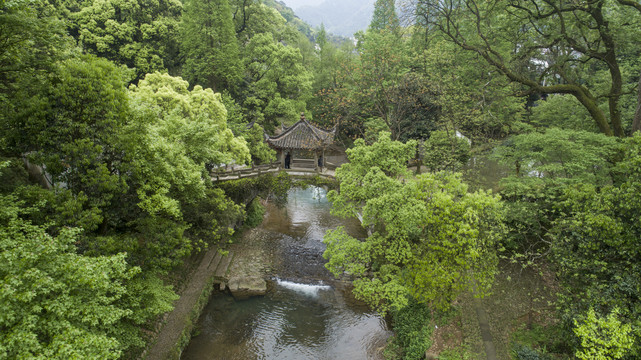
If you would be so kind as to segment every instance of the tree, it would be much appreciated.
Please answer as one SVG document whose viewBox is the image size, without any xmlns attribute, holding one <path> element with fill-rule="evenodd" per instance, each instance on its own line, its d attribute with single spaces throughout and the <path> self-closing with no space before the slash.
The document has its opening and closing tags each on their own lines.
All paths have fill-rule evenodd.
<svg viewBox="0 0 641 360">
<path fill-rule="evenodd" d="M 279 14 L 277 10 L 264 4 L 260 1 L 254 0 L 232 0 L 230 3 L 232 10 L 237 37 L 241 46 L 246 46 L 249 41 L 256 35 L 264 33 L 271 33 L 273 37 L 278 38 L 282 32 L 286 25 L 286 20 L 283 16 Z"/>
<path fill-rule="evenodd" d="M 411 61 L 412 71 L 419 74 L 433 112 L 433 127 L 453 133 L 459 131 L 476 143 L 482 143 L 502 138 L 511 132 L 522 118 L 525 108 L 524 100 L 511 96 L 517 89 L 491 67 L 479 62 L 478 55 L 465 51 L 446 41 L 438 34 L 431 34 L 426 38 L 420 33 L 420 29 L 416 27 L 411 44 Z"/>
<path fill-rule="evenodd" d="M 2 209 L 0 232 L 0 304 L 3 310 L 0 319 L 0 356 L 7 358 L 66 359 L 73 358 L 117 359 L 124 348 L 113 335 L 121 320 L 131 314 L 132 310 L 122 307 L 119 303 L 127 291 L 126 284 L 140 269 L 127 267 L 124 253 L 112 256 L 89 257 L 76 254 L 73 243 L 77 241 L 78 229 L 63 229 L 57 237 L 50 236 L 43 229 L 20 219 L 15 205 L 17 198 L 1 196 Z"/>
<path fill-rule="evenodd" d="M 123 155 L 117 145 L 120 129 L 129 114 L 128 97 L 125 85 L 129 74 L 108 61 L 88 54 L 58 62 L 50 74 L 44 79 L 37 91 L 28 95 L 20 112 L 8 118 L 4 133 L 5 150 L 16 156 L 28 153 L 32 163 L 45 166 L 54 184 L 68 189 L 78 196 L 87 200 L 85 206 L 98 215 L 93 224 L 85 223 L 85 230 L 92 231 L 105 222 L 106 212 L 115 197 L 120 196 L 127 188 L 126 181 L 118 170 Z"/>
<path fill-rule="evenodd" d="M 466 164 L 470 157 L 470 145 L 469 140 L 460 136 L 456 133 L 450 133 L 440 130 L 431 132 L 429 139 L 424 142 L 423 147 L 423 164 L 429 168 L 431 172 L 446 171 L 458 171 Z"/>
<path fill-rule="evenodd" d="M 320 92 L 329 116 L 340 119 L 341 131 L 348 134 L 355 132 L 362 137 L 366 131 L 364 124 L 368 119 L 379 119 L 384 122 L 394 139 L 426 138 L 435 126 L 436 108 L 432 102 L 430 90 L 425 86 L 425 79 L 420 75 L 411 71 L 411 62 L 409 50 L 403 39 L 388 30 L 370 31 L 364 34 L 360 33 L 357 48 L 359 57 L 355 59 L 345 58 L 343 68 L 336 72 L 336 86 Z"/>
<path fill-rule="evenodd" d="M 177 64 L 178 45 L 177 40 L 179 19 L 182 9 L 182 5 L 179 0 L 162 0 L 151 2 L 140 0 L 90 0 L 69 15 L 71 32 L 86 51 L 132 68 L 136 69 L 137 78 L 141 78 L 147 73 L 175 68 Z"/>
<path fill-rule="evenodd" d="M 395 8 L 395 0 L 376 0 L 374 7 L 374 11 L 372 19 L 369 26 L 369 31 L 389 31 L 393 33 L 398 34 L 400 30 L 399 20 Z"/>
<path fill-rule="evenodd" d="M 270 33 L 256 35 L 251 39 L 246 48 L 245 66 L 246 70 L 245 78 L 249 85 L 246 91 L 243 107 L 246 109 L 249 120 L 259 122 L 266 130 L 270 131 L 282 121 L 291 121 L 297 118 L 300 113 L 305 111 L 306 101 L 311 96 L 312 74 L 302 66 L 302 58 L 299 50 L 275 41 Z"/>
<path fill-rule="evenodd" d="M 227 225 L 211 218 L 206 222 L 191 211 L 188 218 L 184 217 L 186 207 L 194 206 L 205 209 L 233 207 L 221 192 L 208 192 L 207 186 L 209 174 L 207 169 L 214 165 L 234 162 L 245 163 L 249 161 L 249 153 L 244 139 L 234 136 L 226 123 L 226 112 L 221 100 L 221 96 L 199 86 L 190 91 L 187 81 L 165 74 L 156 73 L 148 75 L 135 86 L 129 87 L 132 100 L 133 120 L 122 129 L 122 145 L 127 155 L 126 167 L 121 170 L 129 175 L 130 191 L 127 196 L 133 208 L 121 215 L 132 228 L 131 238 L 128 245 L 121 239 L 122 246 L 131 246 L 130 253 L 136 257 L 136 263 L 147 269 L 166 271 L 179 263 L 191 251 L 193 243 L 200 239 L 189 239 L 184 236 L 185 230 L 191 226 L 188 221 L 193 220 L 206 229 L 193 229 L 194 234 L 207 230 L 212 236 L 204 240 L 215 241 L 219 232 L 228 232 Z M 105 239 L 102 246 L 108 249 L 119 243 L 113 239 Z"/>
<path fill-rule="evenodd" d="M 316 70 L 314 73 L 314 91 L 316 92 L 321 89 L 337 87 L 335 73 L 337 64 L 335 59 L 337 48 L 329 41 L 323 24 L 322 23 L 316 38 L 316 43 L 317 47 L 316 52 L 317 57 Z"/>
<path fill-rule="evenodd" d="M 72 48 L 71 39 L 65 36 L 64 23 L 51 14 L 39 12 L 36 7 L 21 1 L 4 1 L 0 7 L 0 41 L 3 45 L 0 49 L 0 129 L 2 140 L 0 147 L 5 155 L 19 156 L 26 151 L 21 133 L 25 132 L 25 128 L 18 125 L 17 118 L 24 118 L 34 111 L 35 105 L 41 103 L 39 95 L 47 85 L 49 74 L 54 73 L 57 67 L 57 62 L 65 59 Z"/>
<path fill-rule="evenodd" d="M 577 3 L 559 3 L 554 0 L 514 2 L 495 1 L 483 2 L 473 0 L 441 1 L 419 0 L 420 10 L 427 13 L 424 18 L 430 19 L 429 26 L 439 30 L 447 39 L 463 49 L 476 53 L 500 73 L 523 88 L 522 95 L 537 94 L 569 94 L 575 97 L 589 113 L 601 132 L 607 135 L 624 136 L 627 119 L 623 119 L 622 99 L 629 95 L 637 76 L 629 73 L 623 53 L 634 53 L 634 46 L 628 41 L 632 37 L 638 37 L 640 14 L 625 1 L 610 1 L 602 0 Z"/>
<path fill-rule="evenodd" d="M 357 91 L 355 95 L 361 97 L 360 103 L 367 106 L 370 112 L 384 120 L 390 130 L 394 139 L 398 140 L 403 129 L 400 125 L 409 109 L 408 102 L 404 101 L 404 95 L 412 96 L 396 90 L 409 70 L 409 61 L 407 49 L 404 42 L 396 35 L 390 31 L 383 30 L 381 31 L 369 31 L 361 38 L 357 48 L 360 55 L 360 71 L 356 73 L 357 79 Z"/>
<path fill-rule="evenodd" d="M 641 131 L 641 74 L 639 77 L 639 82 L 637 85 L 637 105 L 632 126 L 632 132 Z"/>
<path fill-rule="evenodd" d="M 564 216 L 556 220 L 550 232 L 552 258 L 562 285 L 560 303 L 563 319 L 570 324 L 573 319 L 581 319 L 592 307 L 598 314 L 608 314 L 618 309 L 622 326 L 631 326 L 634 343 L 630 355 L 637 358 L 641 352 L 640 331 L 640 290 L 637 284 L 641 283 L 641 268 L 638 259 L 641 254 L 639 243 L 641 232 L 638 216 L 641 205 L 641 135 L 636 134 L 625 141 L 623 160 L 619 162 L 613 172 L 618 173 L 616 181 L 600 188 L 587 184 L 583 184 L 567 188 L 566 193 L 567 199 L 562 205 Z M 604 330 L 603 336 L 608 337 L 608 331 Z M 586 354 L 591 352 L 589 345 Z"/>
<path fill-rule="evenodd" d="M 494 249 L 500 233 L 499 198 L 484 192 L 469 193 L 457 174 L 424 174 L 415 178 L 406 170 L 406 163 L 414 155 L 416 143 L 412 140 L 406 144 L 390 140 L 389 133 L 381 133 L 377 142 L 368 147 L 360 138 L 348 152 L 350 162 L 341 166 L 336 173 L 340 186 L 338 191 L 330 191 L 327 196 L 332 203 L 332 214 L 344 217 L 358 218 L 369 233 L 368 238 L 361 241 L 350 236 L 341 228 L 328 232 L 325 237 L 327 249 L 324 255 L 329 261 L 326 266 L 336 277 L 345 273 L 354 277 L 354 294 L 382 313 L 407 305 L 408 297 L 446 309 L 452 300 L 462 291 L 475 289 L 478 295 L 486 293 L 491 285 L 496 268 L 496 254 Z"/>
<path fill-rule="evenodd" d="M 581 344 L 581 349 L 576 352 L 577 359 L 586 360 L 590 360 L 594 359 L 598 360 L 621 359 L 631 349 L 634 339 L 631 335 L 632 327 L 628 324 L 622 324 L 618 317 L 620 313 L 616 307 L 606 318 L 597 317 L 593 308 L 589 308 L 586 318 L 580 324 L 576 319 L 574 322 L 575 327 L 572 331 L 580 338 Z"/>
<path fill-rule="evenodd" d="M 552 128 L 539 132 L 533 132 L 512 137 L 496 148 L 494 154 L 503 165 L 511 169 L 512 173 L 500 181 L 500 193 L 507 209 L 505 219 L 509 229 L 505 243 L 507 247 L 530 260 L 539 258 L 549 253 L 551 241 L 549 232 L 557 219 L 562 218 L 567 209 L 560 205 L 567 195 L 565 193 L 568 187 L 584 184 L 600 187 L 617 180 L 614 165 L 620 156 L 620 146 L 617 139 L 593 132 L 566 130 Z"/>
<path fill-rule="evenodd" d="M 186 59 L 183 70 L 186 80 L 193 85 L 200 85 L 219 92 L 224 89 L 231 90 L 237 89 L 242 77 L 243 70 L 230 6 L 227 0 L 218 0 L 198 1 L 193 0 L 185 2 L 181 26 L 181 48 Z"/>
</svg>

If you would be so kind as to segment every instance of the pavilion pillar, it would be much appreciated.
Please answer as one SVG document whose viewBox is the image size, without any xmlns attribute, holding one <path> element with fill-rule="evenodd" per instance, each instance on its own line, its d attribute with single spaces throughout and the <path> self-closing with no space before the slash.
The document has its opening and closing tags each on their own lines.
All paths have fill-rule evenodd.
<svg viewBox="0 0 641 360">
<path fill-rule="evenodd" d="M 314 161 L 315 171 L 319 172 L 318 161 L 318 151 L 314 151 Z"/>
<path fill-rule="evenodd" d="M 279 155 L 280 165 L 281 169 L 285 169 L 285 151 L 286 150 L 283 149 L 279 150 Z"/>
</svg>

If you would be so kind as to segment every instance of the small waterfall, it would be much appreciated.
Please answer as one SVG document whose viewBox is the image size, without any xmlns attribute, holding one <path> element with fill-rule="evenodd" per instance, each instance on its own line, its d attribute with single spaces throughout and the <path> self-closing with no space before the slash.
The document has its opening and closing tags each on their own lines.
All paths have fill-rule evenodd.
<svg viewBox="0 0 641 360">
<path fill-rule="evenodd" d="M 277 278 L 276 281 L 278 285 L 290 290 L 309 296 L 317 296 L 320 290 L 327 290 L 331 289 L 331 286 L 321 284 L 317 285 L 297 283 L 289 281 L 283 280 Z"/>
</svg>

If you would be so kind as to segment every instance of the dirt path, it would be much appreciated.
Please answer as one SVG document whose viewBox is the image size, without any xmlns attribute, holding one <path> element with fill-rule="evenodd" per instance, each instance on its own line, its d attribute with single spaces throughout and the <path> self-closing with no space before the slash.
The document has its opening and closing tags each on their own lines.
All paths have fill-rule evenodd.
<svg viewBox="0 0 641 360">
<path fill-rule="evenodd" d="M 474 308 L 477 315 L 480 329 L 481 336 L 484 346 L 486 355 L 488 360 L 498 360 L 497 353 L 494 344 L 492 334 L 490 329 L 490 325 L 488 316 L 484 308 L 480 299 L 475 299 L 474 304 Z"/>
<path fill-rule="evenodd" d="M 179 359 L 182 346 L 178 346 L 179 342 L 189 340 L 190 333 L 195 321 L 194 316 L 198 317 L 200 310 L 197 305 L 204 306 L 211 292 L 214 282 L 216 282 L 215 275 L 227 272 L 226 271 L 233 253 L 230 252 L 228 256 L 223 256 L 219 253 L 217 248 L 212 248 L 206 253 L 197 269 L 189 281 L 179 299 L 174 303 L 174 309 L 169 315 L 156 340 L 144 357 L 149 360 L 156 360 Z M 204 304 L 199 304 L 203 297 L 205 298 Z"/>
</svg>

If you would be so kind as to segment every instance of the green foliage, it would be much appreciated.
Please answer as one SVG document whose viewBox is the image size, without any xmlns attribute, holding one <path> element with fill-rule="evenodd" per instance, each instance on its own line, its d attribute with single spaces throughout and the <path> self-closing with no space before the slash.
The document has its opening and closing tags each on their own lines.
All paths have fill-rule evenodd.
<svg viewBox="0 0 641 360">
<path fill-rule="evenodd" d="M 637 284 L 641 283 L 641 270 L 638 259 L 641 255 L 638 241 L 641 236 L 641 227 L 638 220 L 638 215 L 641 211 L 641 136 L 637 135 L 626 140 L 624 147 L 624 159 L 616 166 L 623 180 L 620 184 L 607 185 L 600 189 L 587 185 L 567 188 L 566 216 L 557 220 L 551 232 L 552 238 L 552 258 L 556 265 L 563 289 L 560 300 L 563 318 L 568 326 L 576 318 L 582 319 L 591 307 L 602 314 L 610 313 L 617 309 L 621 329 L 631 326 L 634 339 L 631 355 L 636 356 L 640 353 L 639 336 L 640 323 L 639 288 Z M 601 325 L 610 324 L 614 320 L 609 319 Z M 598 324 L 602 324 L 596 320 L 587 322 Z"/>
<path fill-rule="evenodd" d="M 560 4 L 552 1 L 539 2 L 535 1 L 518 2 L 453 1 L 447 2 L 420 0 L 417 4 L 417 14 L 421 20 L 420 32 L 443 38 L 457 48 L 468 52 L 477 59 L 473 63 L 476 67 L 479 60 L 493 68 L 496 73 L 503 76 L 522 90 L 522 95 L 553 94 L 567 94 L 575 97 L 590 115 L 590 120 L 606 135 L 624 136 L 626 124 L 631 118 L 627 109 L 630 97 L 634 97 L 633 92 L 625 92 L 625 88 L 634 88 L 638 80 L 638 61 L 639 47 L 629 47 L 630 38 L 639 37 L 641 14 L 636 1 L 594 1 L 578 7 L 571 3 Z"/>
<path fill-rule="evenodd" d="M 381 31 L 385 30 L 394 32 L 398 32 L 400 29 L 399 20 L 395 8 L 395 2 L 392 0 L 377 0 L 374 5 L 374 11 L 372 19 L 369 26 L 369 31 Z"/>
<path fill-rule="evenodd" d="M 477 57 L 446 41 L 440 36 L 426 35 L 423 28 L 415 27 L 413 35 L 411 60 L 424 82 L 423 87 L 428 91 L 431 107 L 435 108 L 438 114 L 437 118 L 438 128 L 453 132 L 458 130 L 477 143 L 484 143 L 491 139 L 501 139 L 513 131 L 514 125 L 524 117 L 524 100 L 512 95 L 518 90 L 491 67 L 479 62 Z"/>
<path fill-rule="evenodd" d="M 298 117 L 300 113 L 305 111 L 306 106 L 305 102 L 311 95 L 312 75 L 303 65 L 300 50 L 276 41 L 271 33 L 256 34 L 245 47 L 245 78 L 249 85 L 245 92 L 243 106 L 246 110 L 249 118 L 264 126 L 266 130 L 271 130 L 282 122 L 290 122 Z"/>
<path fill-rule="evenodd" d="M 11 132 L 11 128 L 7 126 L 13 117 L 23 113 L 25 106 L 30 104 L 30 100 L 40 89 L 42 78 L 52 71 L 54 63 L 64 57 L 71 45 L 64 35 L 64 23 L 56 17 L 49 14 L 39 12 L 40 4 L 18 0 L 3 1 L 0 7 L 0 39 L 3 45 L 0 49 L 0 110 L 0 116 L 3 132 Z M 2 145 L 6 146 L 4 139 Z"/>
<path fill-rule="evenodd" d="M 205 197 L 199 199 L 190 203 L 183 207 L 183 217 L 185 221 L 191 225 L 186 231 L 189 238 L 203 240 L 208 246 L 224 240 L 233 232 L 233 226 L 241 221 L 243 216 L 243 210 L 241 205 L 235 203 L 225 195 L 221 189 L 208 187 L 205 191 Z"/>
<path fill-rule="evenodd" d="M 218 182 L 216 185 L 221 189 L 237 204 L 248 204 L 257 196 L 264 198 L 275 198 L 277 202 L 286 200 L 288 190 L 292 187 L 292 181 L 285 172 L 280 172 L 276 177 L 271 174 L 266 174 L 255 177 L 223 182 Z"/>
<path fill-rule="evenodd" d="M 69 28 L 84 50 L 135 69 L 138 78 L 142 78 L 144 74 L 173 68 L 177 63 L 178 46 L 177 42 L 179 18 L 182 11 L 182 3 L 178 0 L 161 0 L 152 2 L 141 0 L 90 0 L 81 3 L 77 9 L 71 9 Z"/>
<path fill-rule="evenodd" d="M 264 140 L 265 137 L 263 128 L 259 124 L 254 124 L 251 128 L 246 130 L 243 134 L 243 136 L 247 142 L 252 159 L 252 163 L 257 165 L 262 164 L 268 164 L 276 161 L 276 151 L 269 146 Z"/>
<path fill-rule="evenodd" d="M 244 225 L 249 228 L 253 228 L 261 224 L 263 220 L 265 212 L 265 208 L 260 202 L 260 198 L 256 198 L 251 202 L 249 203 L 247 207 L 245 220 Z"/>
<path fill-rule="evenodd" d="M 190 0 L 185 2 L 181 26 L 181 49 L 186 58 L 183 73 L 186 78 L 191 84 L 204 86 L 220 92 L 222 89 L 233 90 L 237 88 L 243 72 L 239 49 L 235 34 L 230 6 L 228 0 Z"/>
<path fill-rule="evenodd" d="M 18 218 L 18 210 L 10 204 L 16 199 L 2 196 L 3 210 L 1 215 L 0 242 L 0 278 L 2 282 L 0 297 L 2 311 L 0 326 L 3 330 L 0 336 L 0 356 L 10 358 L 68 359 L 73 358 L 117 359 L 124 347 L 110 334 L 122 319 L 132 314 L 132 310 L 118 305 L 127 292 L 125 283 L 140 270 L 136 268 L 129 269 L 125 261 L 125 254 L 100 257 L 87 257 L 76 254 L 73 244 L 77 239 L 78 229 L 63 229 L 57 237 L 51 237 L 40 227 L 32 225 Z"/>
<path fill-rule="evenodd" d="M 557 128 L 550 128 L 542 132 L 534 132 L 513 137 L 496 150 L 496 155 L 502 163 L 514 169 L 515 177 L 537 177 L 545 181 L 558 181 L 566 183 L 586 182 L 598 185 L 603 185 L 612 180 L 610 176 L 610 172 L 619 155 L 617 140 L 595 133 L 583 131 L 565 130 Z"/>
<path fill-rule="evenodd" d="M 531 109 L 530 121 L 534 124 L 541 127 L 557 127 L 570 130 L 581 130 L 593 132 L 597 132 L 598 128 L 592 121 L 588 121 L 590 116 L 586 109 L 573 96 L 558 94 L 547 96 L 547 99 L 537 101 Z"/>
<path fill-rule="evenodd" d="M 449 171 L 458 171 L 466 164 L 470 156 L 470 144 L 468 139 L 459 136 L 455 133 L 443 131 L 435 131 L 430 134 L 429 139 L 423 143 L 423 164 L 429 168 L 433 172 L 448 170 Z"/>
<path fill-rule="evenodd" d="M 600 187 L 613 181 L 613 165 L 620 156 L 620 145 L 616 139 L 599 134 L 582 131 L 564 130 L 551 127 L 544 132 L 535 132 L 512 137 L 494 151 L 501 163 L 513 169 L 514 173 L 501 181 L 501 195 L 506 202 L 506 220 L 509 230 L 506 246 L 529 256 L 539 256 L 549 248 L 547 234 L 554 220 L 563 215 L 562 210 L 558 205 L 566 196 L 564 188 L 573 184 L 593 184 Z"/>
<path fill-rule="evenodd" d="M 215 93 L 211 90 L 196 86 L 190 92 L 188 88 L 189 84 L 180 78 L 170 76 L 166 74 L 155 73 L 148 75 L 135 86 L 130 87 L 132 97 L 155 112 L 160 112 L 156 116 L 160 117 L 158 126 L 154 130 L 162 136 L 177 143 L 182 143 L 188 156 L 197 164 L 217 164 L 233 162 L 244 163 L 249 162 L 249 155 L 244 139 L 236 137 L 227 127 L 226 118 L 227 113 L 220 94 Z"/>
<path fill-rule="evenodd" d="M 416 142 L 402 143 L 390 140 L 388 133 L 382 133 L 378 141 L 368 147 L 362 140 L 356 140 L 354 148 L 348 150 L 349 162 L 335 171 L 340 184 L 339 190 L 328 192 L 328 198 L 332 203 L 332 213 L 339 216 L 358 218 L 370 235 L 363 241 L 351 237 L 340 228 L 326 233 L 327 250 L 323 256 L 329 260 L 326 266 L 336 277 L 346 273 L 354 277 L 354 293 L 381 313 L 405 307 L 409 295 L 422 303 L 429 303 L 445 309 L 461 291 L 476 289 L 478 294 L 486 293 L 491 285 L 496 267 L 496 254 L 494 248 L 501 233 L 499 199 L 485 192 L 467 193 L 467 187 L 456 174 L 424 174 L 412 179 L 406 168 L 406 163 L 414 154 Z"/>
<path fill-rule="evenodd" d="M 513 350 L 516 360 L 548 360 L 550 357 L 526 345 L 522 345 Z"/>
<path fill-rule="evenodd" d="M 575 327 L 572 331 L 579 337 L 581 344 L 581 349 L 576 352 L 577 358 L 584 360 L 606 360 L 623 358 L 632 347 L 635 338 L 631 335 L 632 329 L 630 325 L 622 323 L 619 318 L 619 310 L 615 307 L 609 315 L 605 318 L 597 316 L 593 308 L 589 309 L 587 314 L 581 322 L 574 320 Z"/>
<path fill-rule="evenodd" d="M 2 195 L 0 200 L 3 210 L 0 214 L 0 277 L 2 281 L 0 298 L 3 314 L 0 318 L 0 325 L 4 330 L 0 340 L 0 357 L 28 357 L 53 359 L 84 358 L 118 358 L 120 354 L 145 345 L 142 329 L 151 330 L 149 320 L 172 309 L 172 302 L 178 297 L 152 273 L 141 274 L 140 268 L 128 266 L 126 253 L 90 256 L 89 252 L 79 255 L 75 245 L 81 243 L 80 229 L 64 227 L 58 229 L 55 237 L 48 234 L 43 226 L 34 225 L 24 218 L 38 218 L 45 200 L 41 199 L 39 204 L 32 206 L 13 195 Z"/>
<path fill-rule="evenodd" d="M 432 345 L 431 338 L 433 327 L 431 320 L 430 309 L 424 304 L 411 301 L 407 306 L 397 311 L 393 312 L 393 328 L 396 335 L 395 340 L 400 346 L 403 354 L 402 359 L 407 360 L 416 360 L 424 358 L 426 350 Z"/>
<path fill-rule="evenodd" d="M 98 217 L 91 223 L 83 223 L 87 230 L 95 230 L 105 219 L 107 209 L 112 201 L 127 190 L 126 182 L 115 170 L 121 162 L 122 158 L 118 148 L 119 130 L 126 120 L 129 113 L 127 92 L 124 85 L 127 77 L 125 72 L 106 60 L 89 55 L 59 62 L 38 93 L 32 95 L 31 101 L 23 116 L 12 117 L 5 138 L 10 151 L 18 154 L 29 152 L 29 158 L 34 165 L 44 165 L 54 185 L 69 189 L 78 196 L 84 207 Z"/>
<path fill-rule="evenodd" d="M 524 323 L 519 325 L 518 329 L 510 335 L 512 342 L 512 353 L 518 358 L 550 359 L 552 353 L 566 355 L 569 351 L 569 344 L 571 340 L 561 323 L 548 324 L 543 326 L 536 323 L 528 324 Z"/>
</svg>

